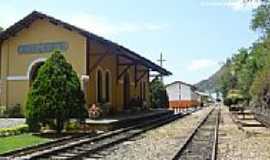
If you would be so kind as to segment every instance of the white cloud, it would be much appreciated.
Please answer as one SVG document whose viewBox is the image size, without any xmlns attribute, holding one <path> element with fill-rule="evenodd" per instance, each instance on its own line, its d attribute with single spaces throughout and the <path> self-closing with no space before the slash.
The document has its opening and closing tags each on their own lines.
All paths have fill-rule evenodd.
<svg viewBox="0 0 270 160">
<path fill-rule="evenodd" d="M 97 34 L 104 36 L 109 36 L 116 35 L 124 33 L 143 32 L 144 31 L 159 31 L 164 29 L 168 26 L 167 25 L 147 23 L 142 23 L 122 22 L 113 22 L 108 19 L 108 18 L 95 15 L 96 14 L 89 14 L 82 13 L 72 16 L 66 20 L 70 23 Z"/>
<path fill-rule="evenodd" d="M 190 65 L 187 66 L 187 69 L 190 71 L 197 71 L 201 70 L 208 69 L 211 67 L 215 67 L 219 64 L 215 61 L 210 59 L 195 59 L 197 60 L 192 60 L 190 64 Z"/>
<path fill-rule="evenodd" d="M 201 2 L 202 7 L 203 6 L 212 7 L 226 7 L 233 10 L 234 11 L 242 11 L 251 10 L 256 8 L 263 3 L 262 2 L 261 0 L 249 0 L 251 1 L 245 0 L 205 0 Z"/>
<path fill-rule="evenodd" d="M 247 2 L 244 1 L 246 0 L 234 0 L 232 1 L 227 3 L 227 7 L 228 7 L 234 10 L 235 11 L 251 10 L 256 8 L 260 5 L 261 5 L 262 2 L 259 0 L 254 0 Z"/>
</svg>

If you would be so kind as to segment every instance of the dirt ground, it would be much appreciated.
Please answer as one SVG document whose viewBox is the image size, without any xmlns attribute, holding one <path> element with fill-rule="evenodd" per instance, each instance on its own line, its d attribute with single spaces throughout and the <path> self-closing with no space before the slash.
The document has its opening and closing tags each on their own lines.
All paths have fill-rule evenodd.
<svg viewBox="0 0 270 160">
<path fill-rule="evenodd" d="M 270 160 L 270 129 L 263 127 L 250 127 L 240 128 L 237 124 L 233 122 L 232 116 L 227 107 L 222 106 L 221 112 L 221 116 L 219 130 L 218 148 L 218 152 L 217 159 L 220 160 Z"/>
</svg>

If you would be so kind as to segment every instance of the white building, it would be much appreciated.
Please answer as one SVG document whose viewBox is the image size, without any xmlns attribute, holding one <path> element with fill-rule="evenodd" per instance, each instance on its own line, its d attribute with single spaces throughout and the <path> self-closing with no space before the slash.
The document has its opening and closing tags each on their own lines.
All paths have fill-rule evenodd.
<svg viewBox="0 0 270 160">
<path fill-rule="evenodd" d="M 200 99 L 198 93 L 196 93 L 196 87 L 190 84 L 180 81 L 176 81 L 172 83 L 167 85 L 166 88 L 167 93 L 169 98 L 169 104 L 170 108 L 185 108 L 197 106 L 199 102 L 198 99 Z"/>
</svg>

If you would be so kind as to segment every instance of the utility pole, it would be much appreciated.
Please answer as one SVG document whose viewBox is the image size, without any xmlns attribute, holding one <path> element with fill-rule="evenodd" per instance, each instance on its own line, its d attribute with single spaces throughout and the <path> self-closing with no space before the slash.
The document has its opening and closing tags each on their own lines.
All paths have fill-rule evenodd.
<svg viewBox="0 0 270 160">
<path fill-rule="evenodd" d="M 163 58 L 163 55 L 161 51 L 160 55 L 160 59 L 157 60 L 160 64 L 161 67 L 163 67 L 163 62 L 167 61 Z M 163 82 L 163 75 L 159 76 L 161 77 L 161 81 Z"/>
</svg>

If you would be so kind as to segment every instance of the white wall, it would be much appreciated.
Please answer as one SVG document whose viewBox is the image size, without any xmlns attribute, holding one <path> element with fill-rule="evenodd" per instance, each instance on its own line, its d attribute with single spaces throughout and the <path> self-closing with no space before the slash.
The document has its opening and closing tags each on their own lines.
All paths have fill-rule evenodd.
<svg viewBox="0 0 270 160">
<path fill-rule="evenodd" d="M 170 101 L 175 100 L 199 100 L 200 98 L 198 94 L 193 91 L 191 86 L 186 84 L 179 83 L 175 83 L 173 84 L 172 84 L 166 87 L 166 90 Z"/>
<path fill-rule="evenodd" d="M 183 84 L 181 84 L 181 100 L 191 100 L 192 98 L 192 94 L 191 87 L 187 85 Z"/>
<path fill-rule="evenodd" d="M 175 100 L 179 100 L 180 94 L 180 84 L 178 83 L 174 83 L 176 84 L 172 84 L 166 87 L 166 89 L 169 99 L 169 101 Z"/>
</svg>

